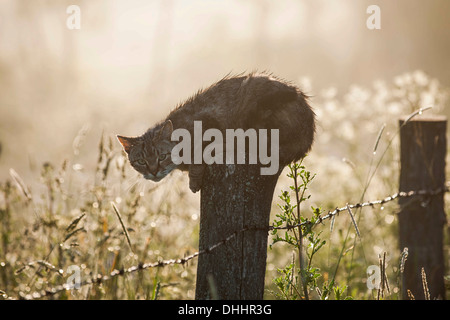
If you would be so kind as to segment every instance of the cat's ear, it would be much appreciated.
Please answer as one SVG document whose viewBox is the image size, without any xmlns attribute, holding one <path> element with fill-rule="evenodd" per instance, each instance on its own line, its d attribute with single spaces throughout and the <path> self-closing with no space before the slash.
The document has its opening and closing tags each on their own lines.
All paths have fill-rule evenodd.
<svg viewBox="0 0 450 320">
<path fill-rule="evenodd" d="M 172 120 L 167 120 L 163 125 L 159 131 L 155 138 L 155 140 L 171 140 L 171 136 L 173 131 L 173 125 L 171 121 Z"/>
<path fill-rule="evenodd" d="M 117 138 L 123 147 L 123 148 L 127 154 L 129 153 L 132 147 L 140 143 L 140 139 L 136 137 L 126 137 L 118 135 L 117 134 Z"/>
</svg>

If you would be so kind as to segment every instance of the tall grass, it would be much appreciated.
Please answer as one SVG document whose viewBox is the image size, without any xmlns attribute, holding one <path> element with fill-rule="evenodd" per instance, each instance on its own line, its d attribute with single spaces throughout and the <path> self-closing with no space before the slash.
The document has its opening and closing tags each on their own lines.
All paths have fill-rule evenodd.
<svg viewBox="0 0 450 320">
<path fill-rule="evenodd" d="M 162 187 L 144 185 L 128 165 L 119 147 L 114 144 L 112 138 L 102 136 L 99 145 L 99 152 L 95 172 L 85 172 L 81 164 L 66 160 L 59 166 L 47 162 L 43 164 L 37 181 L 31 189 L 14 169 L 9 170 L 11 178 L 0 184 L 1 205 L 0 209 L 1 227 L 0 272 L 1 276 L 0 285 L 4 298 L 13 297 L 63 284 L 68 280 L 70 266 L 76 266 L 82 271 L 81 278 L 109 273 L 113 270 L 130 267 L 141 262 L 179 257 L 197 251 L 196 218 L 189 206 L 188 194 L 173 185 L 180 185 L 186 178 L 182 175 L 173 174 L 166 183 L 172 186 L 170 193 Z M 137 274 L 129 274 L 98 285 L 87 286 L 77 290 L 68 291 L 55 297 L 61 299 L 117 299 L 192 298 L 195 276 L 195 262 L 182 266 L 173 266 L 167 269 L 143 271 Z M 176 207 L 171 204 L 176 202 L 185 204 Z"/>
<path fill-rule="evenodd" d="M 311 198 L 303 205 L 332 210 L 338 206 L 344 207 L 346 203 L 354 203 L 381 198 L 398 191 L 399 159 L 398 118 L 410 114 L 410 118 L 422 115 L 423 111 L 441 113 L 446 113 L 445 107 L 448 100 L 448 89 L 440 87 L 439 82 L 420 71 L 402 74 L 395 78 L 393 85 L 379 81 L 374 83 L 373 88 L 366 88 L 354 85 L 342 98 L 334 87 L 323 91 L 315 100 L 319 102 L 317 111 L 319 122 L 319 129 L 313 152 L 305 161 L 306 167 L 318 174 L 309 187 Z M 349 210 L 347 217 L 332 218 L 329 228 L 323 226 L 321 238 L 327 240 L 327 245 L 315 254 L 315 264 L 321 271 L 316 283 L 319 288 L 331 281 L 346 289 L 344 295 L 359 299 L 399 299 L 402 271 L 398 266 L 404 264 L 404 255 L 398 247 L 397 215 L 398 209 L 395 201 L 378 207 L 358 208 L 353 212 Z M 292 256 L 282 252 L 287 249 L 285 245 L 278 254 L 274 245 L 274 252 L 269 251 L 270 261 L 268 269 L 273 278 L 278 277 L 277 270 L 282 270 L 291 263 Z M 378 290 L 372 289 L 370 269 L 374 266 L 382 269 L 382 288 Z M 290 184 L 285 180 L 281 182 L 285 191 Z M 448 236 L 445 241 L 445 254 L 448 254 Z M 313 218 L 313 209 L 304 218 Z M 275 286 L 268 285 L 271 292 L 276 292 Z M 379 263 L 379 256 L 384 256 L 383 263 Z"/>
<path fill-rule="evenodd" d="M 73 155 L 43 163 L 29 170 L 9 162 L 7 168 L 9 177 L 0 183 L 0 297 L 11 298 L 67 283 L 74 266 L 80 269 L 82 279 L 147 262 L 183 257 L 198 251 L 198 238 L 199 198 L 188 190 L 187 176 L 176 171 L 158 184 L 144 180 L 133 171 L 112 134 L 101 134 L 97 148 L 89 150 L 83 147 L 84 140 L 93 139 L 87 127 L 83 127 L 74 139 L 68 139 L 68 145 L 72 141 Z M 445 112 L 445 90 L 436 85 L 436 81 L 419 72 L 396 77 L 393 86 L 378 82 L 370 89 L 354 86 L 341 98 L 333 88 L 322 91 L 313 101 L 319 121 L 319 128 L 313 151 L 305 160 L 305 167 L 317 174 L 308 187 L 311 198 L 306 200 L 300 215 L 310 219 L 314 214 L 306 209 L 310 206 L 326 211 L 351 203 L 382 198 L 397 191 L 398 161 L 397 117 L 409 114 L 428 101 L 433 103 L 433 112 Z M 336 217 L 316 227 L 326 244 L 314 255 L 314 267 L 321 271 L 316 286 L 334 281 L 339 287 L 333 296 L 351 296 L 357 299 L 395 299 L 399 297 L 402 272 L 406 257 L 397 246 L 397 205 L 393 201 L 380 207 L 369 207 Z M 188 264 L 152 268 L 116 277 L 100 284 L 82 286 L 79 290 L 64 291 L 51 298 L 58 299 L 194 299 L 196 271 L 196 259 L 191 259 Z M 280 298 L 272 294 L 277 288 L 272 280 L 279 276 L 277 271 L 292 263 L 292 247 L 278 242 L 268 253 L 266 280 L 266 298 Z M 389 290 L 379 291 L 368 288 L 369 277 L 368 266 L 382 266 Z M 290 179 L 283 174 L 280 178 L 274 197 L 273 216 L 277 213 L 278 196 L 291 185 Z M 317 292 L 309 292 L 311 299 L 321 298 Z M 84 151 L 96 157 L 80 157 Z M 447 236 L 445 249 L 449 248 Z"/>
</svg>

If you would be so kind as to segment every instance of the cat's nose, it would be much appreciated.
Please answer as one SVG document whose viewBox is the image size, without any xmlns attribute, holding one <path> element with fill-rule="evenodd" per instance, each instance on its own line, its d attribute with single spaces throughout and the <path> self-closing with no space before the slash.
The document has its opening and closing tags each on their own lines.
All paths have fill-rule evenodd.
<svg viewBox="0 0 450 320">
<path fill-rule="evenodd" d="M 152 165 L 151 167 L 147 162 L 146 164 L 147 170 L 149 174 L 155 176 L 155 178 L 158 172 L 157 167 L 155 169 Z"/>
</svg>

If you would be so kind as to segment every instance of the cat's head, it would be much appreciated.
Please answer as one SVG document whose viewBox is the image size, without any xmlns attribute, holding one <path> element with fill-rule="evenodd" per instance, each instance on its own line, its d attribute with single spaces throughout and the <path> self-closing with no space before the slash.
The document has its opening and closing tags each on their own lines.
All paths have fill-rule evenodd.
<svg viewBox="0 0 450 320">
<path fill-rule="evenodd" d="M 127 153 L 130 163 L 136 171 L 142 174 L 145 179 L 151 180 L 157 182 L 162 179 L 177 167 L 171 160 L 171 151 L 175 143 L 171 141 L 171 135 L 173 131 L 172 121 L 168 120 L 166 122 L 153 128 L 148 130 L 145 134 L 137 137 L 126 137 L 117 135 L 118 140 L 122 145 L 125 152 Z"/>
</svg>

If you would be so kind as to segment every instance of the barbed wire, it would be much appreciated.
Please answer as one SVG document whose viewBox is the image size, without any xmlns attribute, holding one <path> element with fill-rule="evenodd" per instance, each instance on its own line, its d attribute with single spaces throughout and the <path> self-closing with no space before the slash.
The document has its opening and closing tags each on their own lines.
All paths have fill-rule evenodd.
<svg viewBox="0 0 450 320">
<path fill-rule="evenodd" d="M 71 290 L 78 289 L 87 285 L 99 285 L 116 277 L 148 269 L 159 267 L 163 267 L 171 265 L 184 265 L 190 261 L 203 254 L 208 254 L 229 242 L 241 233 L 248 231 L 265 231 L 267 232 L 275 230 L 289 230 L 313 223 L 315 225 L 339 215 L 340 212 L 369 206 L 382 205 L 400 198 L 409 198 L 417 196 L 425 196 L 429 197 L 448 192 L 450 191 L 449 183 L 446 183 L 445 186 L 432 190 L 421 190 L 405 192 L 399 192 L 379 200 L 368 201 L 359 203 L 351 204 L 341 207 L 336 207 L 333 211 L 329 211 L 324 215 L 317 215 L 314 223 L 308 220 L 298 224 L 279 226 L 276 227 L 271 225 L 264 228 L 258 227 L 245 227 L 232 233 L 227 237 L 213 245 L 182 258 L 165 260 L 161 260 L 156 262 L 146 263 L 142 263 L 128 268 L 116 269 L 105 275 L 99 274 L 92 276 L 88 279 L 77 283 L 67 283 L 50 288 L 32 292 L 32 293 L 19 292 L 19 298 L 7 297 L 10 299 L 17 299 L 34 300 L 52 296 L 67 290 Z"/>
<path fill-rule="evenodd" d="M 316 224 L 323 222 L 325 220 L 333 218 L 335 216 L 339 215 L 340 212 L 349 210 L 348 208 L 352 209 L 378 205 L 382 205 L 400 198 L 408 198 L 416 196 L 433 196 L 450 191 L 449 183 L 446 183 L 446 185 L 442 187 L 432 190 L 422 190 L 403 192 L 399 192 L 392 195 L 388 196 L 383 199 L 363 202 L 361 203 L 351 204 L 341 207 L 336 207 L 333 211 L 329 211 L 326 215 L 322 216 L 318 216 Z M 289 225 L 280 227 L 272 227 L 271 230 L 278 229 L 292 229 L 310 223 L 310 221 L 306 221 L 301 223 L 293 225 Z"/>
</svg>

